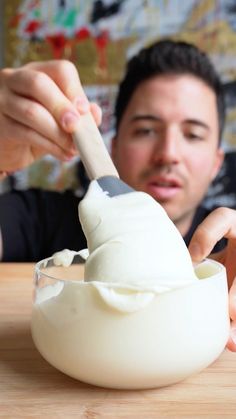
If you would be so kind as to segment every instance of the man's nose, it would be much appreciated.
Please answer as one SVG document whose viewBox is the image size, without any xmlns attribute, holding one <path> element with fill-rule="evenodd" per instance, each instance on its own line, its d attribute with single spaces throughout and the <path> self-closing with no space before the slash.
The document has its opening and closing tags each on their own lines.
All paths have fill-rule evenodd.
<svg viewBox="0 0 236 419">
<path fill-rule="evenodd" d="M 179 163 L 181 155 L 181 143 L 179 134 L 174 130 L 169 129 L 164 132 L 163 131 L 161 138 L 160 137 L 155 145 L 153 152 L 153 160 L 156 162 L 164 164 L 175 164 Z"/>
</svg>

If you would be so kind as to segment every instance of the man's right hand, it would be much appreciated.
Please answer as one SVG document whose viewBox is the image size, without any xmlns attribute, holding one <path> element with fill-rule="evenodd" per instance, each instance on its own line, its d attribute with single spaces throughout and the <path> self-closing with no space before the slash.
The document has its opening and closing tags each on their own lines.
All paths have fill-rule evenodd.
<svg viewBox="0 0 236 419">
<path fill-rule="evenodd" d="M 101 123 L 101 109 L 95 104 L 89 104 L 82 88 L 77 70 L 71 62 L 63 60 L 56 60 L 43 62 L 33 62 L 17 69 L 4 69 L 0 71 L 0 171 L 12 171 L 24 168 L 47 153 L 63 161 L 70 159 L 77 153 L 70 134 L 72 133 L 75 125 L 82 114 L 91 111 L 97 124 Z"/>
</svg>

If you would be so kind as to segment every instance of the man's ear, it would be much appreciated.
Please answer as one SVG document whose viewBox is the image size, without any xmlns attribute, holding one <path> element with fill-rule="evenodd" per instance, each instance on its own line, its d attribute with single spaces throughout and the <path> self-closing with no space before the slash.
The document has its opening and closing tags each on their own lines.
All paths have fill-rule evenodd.
<svg viewBox="0 0 236 419">
<path fill-rule="evenodd" d="M 220 170 L 222 166 L 224 159 L 224 153 L 223 149 L 219 147 L 216 151 L 215 163 L 213 168 L 212 175 L 212 181 L 216 177 Z"/>
<path fill-rule="evenodd" d="M 111 156 L 113 161 L 117 160 L 116 159 L 116 154 L 117 140 L 116 136 L 113 136 L 111 140 Z"/>
</svg>

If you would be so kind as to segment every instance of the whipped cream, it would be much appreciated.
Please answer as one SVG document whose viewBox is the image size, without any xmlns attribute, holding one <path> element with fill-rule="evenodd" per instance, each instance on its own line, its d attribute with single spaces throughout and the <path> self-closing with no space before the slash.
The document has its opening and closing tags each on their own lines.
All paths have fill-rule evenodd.
<svg viewBox="0 0 236 419">
<path fill-rule="evenodd" d="M 84 281 L 90 283 L 97 291 L 105 303 L 119 311 L 132 312 L 145 307 L 154 297 L 156 293 L 160 293 L 187 286 L 197 280 L 189 253 L 181 235 L 164 210 L 151 196 L 143 192 L 133 192 L 113 197 L 108 196 L 100 187 L 96 181 L 92 181 L 86 194 L 79 206 L 79 218 L 88 243 L 88 248 L 77 253 L 85 259 Z M 69 266 L 72 262 L 76 252 L 66 249 L 54 255 L 56 265 Z M 167 263 L 170 257 L 172 263 Z"/>
</svg>

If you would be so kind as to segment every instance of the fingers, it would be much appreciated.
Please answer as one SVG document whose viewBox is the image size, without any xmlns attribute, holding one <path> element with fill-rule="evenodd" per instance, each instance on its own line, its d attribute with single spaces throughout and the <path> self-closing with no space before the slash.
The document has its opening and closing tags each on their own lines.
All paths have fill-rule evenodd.
<svg viewBox="0 0 236 419">
<path fill-rule="evenodd" d="M 236 352 L 236 322 L 232 322 L 231 325 L 230 336 L 228 342 L 226 346 L 230 351 Z"/>
<path fill-rule="evenodd" d="M 231 320 L 232 320 L 231 325 L 230 335 L 229 340 L 227 344 L 227 348 L 232 351 L 236 352 L 236 278 L 235 278 L 230 289 L 229 294 L 229 312 Z"/>
<path fill-rule="evenodd" d="M 42 107 L 49 112 L 44 112 L 45 119 L 49 119 L 45 129 L 51 128 L 55 130 L 55 127 L 47 114 L 51 114 L 57 123 L 68 133 L 72 133 L 76 125 L 81 114 L 91 111 L 97 123 L 101 123 L 101 113 L 99 107 L 93 104 L 90 107 L 87 99 L 80 82 L 77 70 L 73 64 L 64 60 L 60 61 L 52 61 L 40 63 L 31 63 L 14 72 L 10 73 L 10 75 L 7 79 L 8 88 L 10 92 L 20 96 L 20 100 L 15 106 L 15 110 L 14 114 L 20 115 L 21 121 L 23 116 L 28 126 L 32 127 L 32 121 L 34 129 L 38 129 L 46 125 L 40 117 L 43 112 Z M 25 101 L 26 114 L 23 106 L 22 97 L 31 99 L 31 108 Z M 12 116 L 10 105 L 8 108 L 8 116 Z M 53 140 L 55 139 L 48 131 L 47 136 Z M 40 132 L 43 136 L 46 133 L 41 130 Z M 41 109 L 36 105 L 42 104 Z M 33 122 L 31 115 L 34 114 Z M 8 102 L 13 101 L 8 98 Z M 34 121 L 39 121 L 36 125 Z M 22 108 L 19 114 L 21 104 Z M 9 75 L 8 69 L 7 74 Z"/>
<path fill-rule="evenodd" d="M 55 119 L 58 123 L 62 124 L 62 113 L 68 112 L 76 118 L 79 119 L 79 113 L 76 108 L 71 102 L 63 93 L 53 79 L 49 77 L 46 73 L 29 69 L 25 72 L 24 68 L 13 73 L 8 83 L 9 90 L 19 96 L 21 102 L 23 97 L 26 98 L 31 99 L 32 104 L 35 103 L 35 111 L 40 109 L 36 107 L 37 103 L 42 105 Z M 28 122 L 30 112 L 24 116 Z"/>
<path fill-rule="evenodd" d="M 224 237 L 230 239 L 231 239 L 232 247 L 236 249 L 236 211 L 228 208 L 218 208 L 208 215 L 204 221 L 199 225 L 194 234 L 189 245 L 189 251 L 194 262 L 198 263 L 209 255 L 217 242 Z M 235 242 L 233 246 L 234 240 Z"/>
<path fill-rule="evenodd" d="M 91 102 L 90 104 L 90 108 L 91 114 L 92 114 L 94 119 L 97 126 L 100 126 L 102 119 L 102 111 L 100 107 L 95 103 Z"/>
<path fill-rule="evenodd" d="M 0 142 L 0 150 L 1 170 L 14 171 L 25 167 L 45 154 L 50 154 L 63 161 L 66 161 L 72 157 L 70 153 L 67 153 L 59 146 L 30 128 L 7 117 L 0 116 L 1 134 L 4 138 L 6 130 L 8 137 Z M 11 138 L 15 138 L 15 132 L 17 132 L 17 140 L 11 140 Z"/>
<path fill-rule="evenodd" d="M 71 137 L 61 129 L 49 111 L 39 103 L 31 100 L 27 98 L 21 97 L 15 94 L 9 94 L 5 101 L 1 106 L 2 113 L 6 117 L 4 123 L 1 124 L 2 129 L 5 128 L 4 138 L 14 138 L 14 130 L 15 128 L 14 121 L 18 123 L 17 140 L 24 141 L 23 132 L 26 133 L 32 132 L 32 137 L 27 136 L 29 143 L 34 144 L 36 139 L 41 136 L 45 138 L 49 142 L 53 143 L 57 148 L 61 148 L 68 157 L 73 154 L 74 148 Z M 52 145 L 48 144 L 47 148 L 53 149 Z M 37 137 L 33 131 L 36 131 Z M 42 142 L 42 147 L 45 146 Z"/>
<path fill-rule="evenodd" d="M 229 293 L 229 306 L 230 318 L 236 322 L 236 278 L 235 278 L 231 286 Z"/>
<path fill-rule="evenodd" d="M 26 65 L 25 68 L 31 69 L 38 72 L 42 72 L 48 75 L 49 79 L 50 77 L 69 100 L 71 102 L 73 102 L 77 96 L 82 96 L 86 97 L 84 92 L 80 81 L 78 72 L 74 64 L 69 61 L 65 60 L 51 60 L 53 61 L 41 62 L 34 62 Z"/>
<path fill-rule="evenodd" d="M 40 157 L 45 154 L 51 154 L 61 160 L 67 160 L 77 153 L 70 134 L 74 131 L 83 114 L 90 111 L 98 125 L 101 121 L 101 110 L 96 104 L 89 104 L 81 85 L 77 71 L 74 65 L 67 61 L 54 61 L 30 63 L 18 69 L 5 69 L 0 71 L 0 116 L 1 136 L 0 149 L 1 171 L 6 166 L 5 170 L 15 170 L 33 162 L 36 156 Z"/>
</svg>

